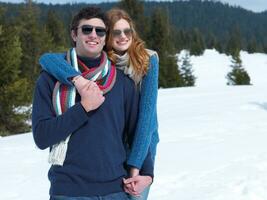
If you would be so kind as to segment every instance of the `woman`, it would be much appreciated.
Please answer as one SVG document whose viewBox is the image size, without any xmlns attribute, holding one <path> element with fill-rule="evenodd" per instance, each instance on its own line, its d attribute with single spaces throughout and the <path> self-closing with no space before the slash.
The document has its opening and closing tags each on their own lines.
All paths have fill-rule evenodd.
<svg viewBox="0 0 267 200">
<path fill-rule="evenodd" d="M 159 140 L 158 135 L 158 129 L 156 105 L 157 99 L 158 77 L 158 57 L 156 52 L 144 48 L 144 43 L 139 37 L 135 30 L 133 22 L 129 16 L 125 11 L 118 9 L 111 9 L 107 14 L 109 21 L 109 32 L 107 36 L 106 46 L 106 50 L 111 61 L 113 61 L 119 69 L 123 70 L 129 77 L 133 79 L 140 91 L 140 100 L 138 121 L 134 141 L 129 153 L 127 163 L 128 165 L 133 166 L 130 170 L 130 175 L 132 178 L 125 180 L 125 191 L 132 195 L 130 199 L 147 199 L 148 194 L 151 182 L 144 180 L 144 176 L 139 176 L 139 171 L 149 150 L 154 160 L 156 152 L 156 147 Z M 83 85 L 86 80 L 66 62 L 64 65 L 58 65 L 58 63 L 65 59 L 65 55 L 61 54 L 44 54 L 40 59 L 41 67 L 56 77 L 60 81 L 71 86 L 73 83 L 78 91 Z M 74 83 L 70 82 L 71 79 Z"/>
</svg>

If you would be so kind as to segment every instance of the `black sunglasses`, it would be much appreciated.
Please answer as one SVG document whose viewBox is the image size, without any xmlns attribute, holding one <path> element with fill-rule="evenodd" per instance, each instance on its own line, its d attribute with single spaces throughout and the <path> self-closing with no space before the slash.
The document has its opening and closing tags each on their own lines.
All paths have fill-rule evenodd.
<svg viewBox="0 0 267 200">
<path fill-rule="evenodd" d="M 95 29 L 96 35 L 100 37 L 102 37 L 106 35 L 106 29 L 103 27 L 94 26 L 88 25 L 82 25 L 82 26 L 77 28 L 77 29 L 80 28 L 81 28 L 82 32 L 84 35 L 88 35 L 92 33 L 93 31 L 93 29 Z"/>
<path fill-rule="evenodd" d="M 122 31 L 123 32 L 125 36 L 129 38 L 130 36 L 131 38 L 133 30 L 130 28 L 126 28 L 122 30 L 116 29 L 112 31 L 113 37 L 119 37 L 122 35 Z"/>
</svg>

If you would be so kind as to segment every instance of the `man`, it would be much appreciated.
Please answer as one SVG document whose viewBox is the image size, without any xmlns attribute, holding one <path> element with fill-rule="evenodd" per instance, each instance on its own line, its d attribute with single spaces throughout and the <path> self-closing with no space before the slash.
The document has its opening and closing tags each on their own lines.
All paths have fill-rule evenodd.
<svg viewBox="0 0 267 200">
<path fill-rule="evenodd" d="M 106 53 L 102 51 L 105 41 L 107 28 L 105 15 L 97 8 L 88 7 L 81 10 L 73 19 L 71 26 L 71 34 L 75 47 L 68 52 L 67 59 L 74 68 L 83 72 L 83 76 L 90 80 L 76 92 L 74 87 L 69 87 L 60 83 L 46 72 L 42 72 L 37 82 L 34 96 L 32 118 L 33 134 L 36 145 L 41 149 L 51 148 L 49 160 L 52 165 L 48 175 L 51 184 L 50 191 L 51 200 L 74 200 L 78 199 L 89 200 L 102 199 L 106 200 L 113 199 L 120 200 L 129 199 L 123 189 L 123 179 L 128 175 L 125 168 L 126 154 L 126 149 L 130 147 L 134 132 L 137 115 L 139 95 L 132 80 L 114 67 L 107 58 Z M 153 165 L 149 153 L 141 170 L 143 175 L 153 176 Z M 72 80 L 75 85 L 79 80 L 79 76 Z"/>
</svg>

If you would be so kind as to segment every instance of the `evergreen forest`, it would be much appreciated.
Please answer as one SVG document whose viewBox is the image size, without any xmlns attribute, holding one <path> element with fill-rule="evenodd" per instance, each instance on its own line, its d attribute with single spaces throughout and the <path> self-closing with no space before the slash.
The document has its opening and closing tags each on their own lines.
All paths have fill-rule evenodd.
<svg viewBox="0 0 267 200">
<path fill-rule="evenodd" d="M 11 3 L 0 3 L 0 93 L 0 136 L 9 135 L 29 131 L 31 127 L 29 122 L 31 111 L 30 107 L 35 84 L 41 69 L 38 63 L 39 57 L 46 52 L 64 52 L 71 46 L 69 25 L 74 14 L 85 6 L 97 6 L 106 11 L 114 7 L 119 7 L 125 9 L 135 21 L 136 28 L 140 36 L 146 43 L 146 47 L 157 51 L 160 59 L 159 78 L 159 87 L 164 88 L 194 85 L 196 77 L 184 74 L 178 67 L 176 54 L 186 48 L 190 55 L 202 55 L 205 49 L 215 49 L 220 52 L 232 56 L 238 60 L 237 52 L 244 49 L 250 53 L 258 52 L 267 53 L 267 11 L 258 13 L 212 0 L 198 0 L 163 2 L 132 0 L 124 0 L 114 3 L 87 4 L 83 3 L 67 4 L 38 4 L 30 0 L 25 0 L 24 3 L 15 4 Z M 193 71 L 184 67 L 183 71 Z M 191 82 L 187 77 L 192 77 Z"/>
</svg>

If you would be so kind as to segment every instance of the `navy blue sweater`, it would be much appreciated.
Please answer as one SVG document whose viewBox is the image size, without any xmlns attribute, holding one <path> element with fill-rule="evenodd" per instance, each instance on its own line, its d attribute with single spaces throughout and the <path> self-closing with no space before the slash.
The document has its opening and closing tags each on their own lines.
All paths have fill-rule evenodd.
<svg viewBox="0 0 267 200">
<path fill-rule="evenodd" d="M 56 81 L 52 76 L 45 72 L 42 72 L 37 81 L 36 87 L 34 95 L 32 116 L 33 134 L 36 145 L 41 149 L 45 149 L 65 139 L 71 132 L 72 135 L 68 145 L 67 155 L 63 166 L 51 166 L 48 176 L 51 183 L 50 191 L 50 195 L 81 196 L 87 196 L 104 195 L 123 191 L 122 182 L 122 178 L 127 176 L 127 172 L 125 168 L 125 164 L 127 153 L 125 148 L 124 139 L 127 135 L 129 146 L 131 146 L 132 141 L 137 119 L 138 109 L 139 94 L 135 87 L 133 82 L 118 69 L 117 74 L 116 81 L 111 91 L 106 94 L 104 103 L 97 109 L 87 113 L 83 108 L 80 102 L 80 97 L 77 92 L 76 104 L 60 116 L 56 117 L 52 104 L 52 94 Z M 153 165 L 150 153 L 148 154 L 141 170 L 141 174 L 153 176 Z"/>
</svg>

